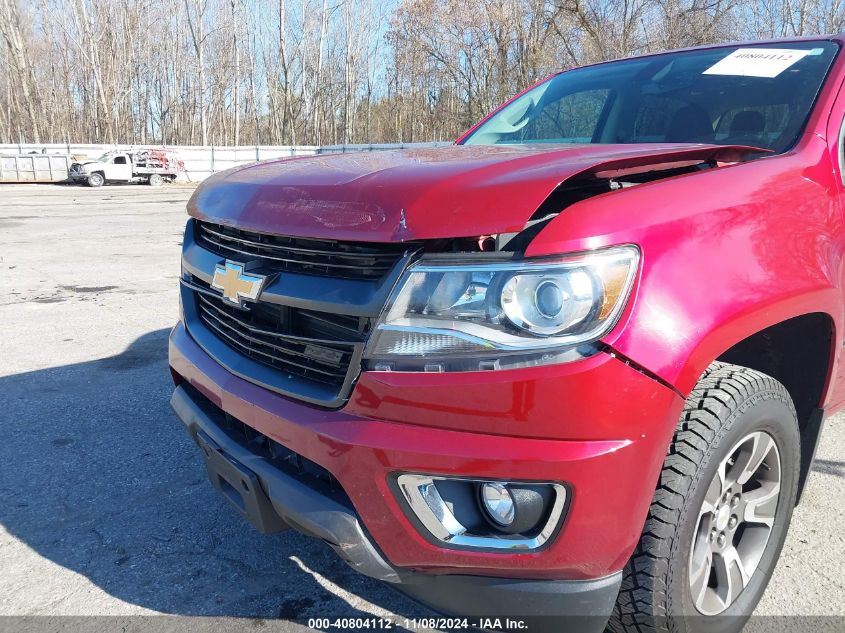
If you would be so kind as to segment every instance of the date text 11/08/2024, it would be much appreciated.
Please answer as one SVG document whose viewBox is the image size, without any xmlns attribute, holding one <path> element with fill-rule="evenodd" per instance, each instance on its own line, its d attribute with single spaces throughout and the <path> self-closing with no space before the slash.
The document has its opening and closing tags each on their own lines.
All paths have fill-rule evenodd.
<svg viewBox="0 0 845 633">
<path fill-rule="evenodd" d="M 420 618 L 405 618 L 394 620 L 383 618 L 375 617 L 371 618 L 310 618 L 307 623 L 309 628 L 317 630 L 363 630 L 368 629 L 381 630 L 389 630 L 399 627 L 409 630 L 447 630 L 451 631 L 477 629 L 491 631 L 509 631 L 529 630 L 529 625 L 524 619 L 502 618 L 495 617 L 485 618 L 454 618 L 442 617 Z"/>
</svg>

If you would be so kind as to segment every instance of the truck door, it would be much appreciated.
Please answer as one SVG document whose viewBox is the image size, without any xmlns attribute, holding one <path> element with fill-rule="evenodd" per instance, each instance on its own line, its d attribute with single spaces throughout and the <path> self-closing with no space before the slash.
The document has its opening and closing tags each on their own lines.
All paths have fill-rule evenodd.
<svg viewBox="0 0 845 633">
<path fill-rule="evenodd" d="M 111 166 L 109 164 L 109 172 L 106 179 L 120 181 L 129 181 L 132 177 L 132 164 L 127 154 L 119 154 L 113 157 Z"/>
</svg>

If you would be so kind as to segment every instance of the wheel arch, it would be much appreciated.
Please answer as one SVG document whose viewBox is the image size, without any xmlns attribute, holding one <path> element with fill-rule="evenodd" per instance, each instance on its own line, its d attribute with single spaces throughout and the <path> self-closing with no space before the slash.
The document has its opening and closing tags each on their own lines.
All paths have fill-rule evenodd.
<svg viewBox="0 0 845 633">
<path fill-rule="evenodd" d="M 738 341 L 714 359 L 720 361 L 755 369 L 773 377 L 784 385 L 792 398 L 800 421 L 806 419 L 814 409 L 822 407 L 831 381 L 835 335 L 835 324 L 833 318 L 826 312 L 812 312 L 789 318 L 759 330 Z"/>
<path fill-rule="evenodd" d="M 715 356 L 710 362 L 719 361 L 750 368 L 769 375 L 784 385 L 795 405 L 801 441 L 801 459 L 798 500 L 804 489 L 823 427 L 824 408 L 829 399 L 835 376 L 837 341 L 837 322 L 829 311 L 817 310 L 793 315 L 747 333 Z"/>
</svg>

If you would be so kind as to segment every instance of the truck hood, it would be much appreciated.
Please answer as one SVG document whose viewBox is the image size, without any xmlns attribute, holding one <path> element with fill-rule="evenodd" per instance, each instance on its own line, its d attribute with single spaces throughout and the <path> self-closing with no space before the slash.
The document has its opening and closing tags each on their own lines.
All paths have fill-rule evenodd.
<svg viewBox="0 0 845 633">
<path fill-rule="evenodd" d="M 521 231 L 534 212 L 559 185 L 573 177 L 617 170 L 662 168 L 686 161 L 736 161 L 751 147 L 680 144 L 598 145 L 560 146 L 464 146 L 320 155 L 255 163 L 214 174 L 198 188 L 188 203 L 188 213 L 197 218 L 255 231 L 313 238 L 382 242 L 477 236 Z"/>
<path fill-rule="evenodd" d="M 92 167 L 101 166 L 107 165 L 96 160 L 92 161 L 79 161 L 71 163 L 71 168 L 75 167 L 78 169 L 84 169 L 82 168 L 88 169 Z"/>
</svg>

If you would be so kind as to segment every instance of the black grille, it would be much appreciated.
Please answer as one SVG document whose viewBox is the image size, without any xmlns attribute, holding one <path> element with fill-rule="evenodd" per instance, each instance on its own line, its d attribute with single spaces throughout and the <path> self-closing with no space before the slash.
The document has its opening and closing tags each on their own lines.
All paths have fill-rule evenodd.
<svg viewBox="0 0 845 633">
<path fill-rule="evenodd" d="M 278 469 L 300 481 L 310 488 L 351 508 L 352 504 L 338 481 L 328 470 L 262 434 L 238 419 L 225 412 L 208 399 L 199 390 L 184 381 L 180 386 L 186 390 L 193 401 L 222 429 L 233 439 L 253 453 L 271 461 Z"/>
<path fill-rule="evenodd" d="M 223 257 L 243 261 L 246 256 L 276 270 L 347 279 L 377 280 L 384 277 L 407 250 L 415 248 L 414 244 L 374 244 L 311 239 L 273 235 L 237 229 L 222 225 L 198 221 L 196 225 L 196 240 L 203 247 Z"/>
<path fill-rule="evenodd" d="M 263 302 L 251 304 L 245 309 L 230 305 L 195 276 L 190 283 L 195 289 L 198 316 L 205 326 L 215 333 L 221 340 L 245 356 L 290 375 L 340 388 L 345 383 L 356 348 L 362 343 L 370 324 L 367 318 L 318 312 Z"/>
</svg>

